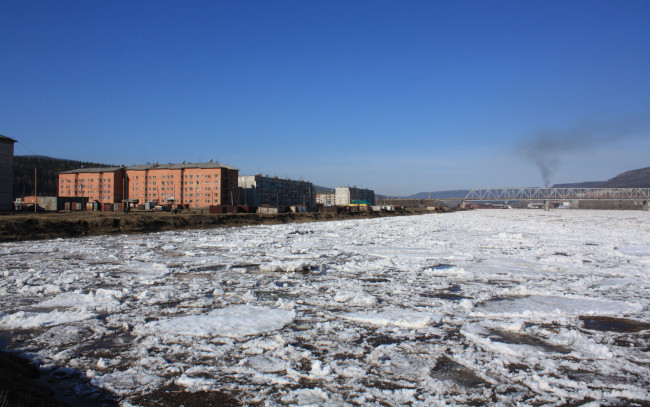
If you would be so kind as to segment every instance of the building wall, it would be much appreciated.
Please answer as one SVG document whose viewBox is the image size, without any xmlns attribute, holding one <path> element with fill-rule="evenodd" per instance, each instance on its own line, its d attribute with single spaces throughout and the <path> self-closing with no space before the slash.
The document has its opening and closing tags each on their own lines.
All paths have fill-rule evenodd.
<svg viewBox="0 0 650 407">
<path fill-rule="evenodd" d="M 87 172 L 63 173 L 59 175 L 59 197 L 87 197 L 90 202 L 97 201 L 101 203 L 120 203 L 124 198 L 124 194 L 126 187 L 123 168 L 111 168 L 103 171 L 97 171 L 97 169 L 91 169 Z"/>
<path fill-rule="evenodd" d="M 274 177 L 266 177 L 259 175 L 252 176 L 239 176 L 239 183 L 240 195 L 239 204 L 257 206 L 267 205 L 276 206 L 285 206 L 302 205 L 313 206 L 315 202 L 315 193 L 312 183 L 304 181 L 278 178 Z"/>
<path fill-rule="evenodd" d="M 13 167 L 14 145 L 14 140 L 1 136 L 0 137 L 0 211 L 10 211 L 13 207 Z"/>
<path fill-rule="evenodd" d="M 237 184 L 238 170 L 229 168 L 205 168 L 194 166 L 183 167 L 179 165 L 159 166 L 152 165 L 115 169 L 111 171 L 98 172 L 98 169 L 90 169 L 86 172 L 80 171 L 59 174 L 59 197 L 88 197 L 90 202 L 97 201 L 101 203 L 119 203 L 124 199 L 142 204 L 149 202 L 155 204 L 185 204 L 191 207 L 205 207 L 213 205 L 229 205 L 233 202 L 237 202 Z"/>
<path fill-rule="evenodd" d="M 329 193 L 320 193 L 316 194 L 316 203 L 319 204 L 326 206 L 331 206 L 336 205 L 336 195 L 333 191 Z"/>
<path fill-rule="evenodd" d="M 350 205 L 353 201 L 360 200 L 366 201 L 372 204 L 376 203 L 375 202 L 375 195 L 373 190 L 350 187 L 337 187 L 335 190 L 335 199 L 336 205 Z"/>
</svg>

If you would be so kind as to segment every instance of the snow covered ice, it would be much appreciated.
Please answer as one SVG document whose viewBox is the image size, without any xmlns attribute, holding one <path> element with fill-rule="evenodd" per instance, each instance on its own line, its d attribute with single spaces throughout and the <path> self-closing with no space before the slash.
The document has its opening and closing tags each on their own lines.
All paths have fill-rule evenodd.
<svg viewBox="0 0 650 407">
<path fill-rule="evenodd" d="M 127 407 L 138 396 L 163 388 L 203 391 L 217 390 L 234 395 L 244 404 L 271 405 L 571 405 L 647 405 L 650 401 L 650 212 L 557 210 L 549 212 L 529 210 L 483 210 L 405 217 L 189 231 L 0 244 L 0 338 L 5 345 L 37 361 L 43 370 L 74 369 L 79 375 L 68 378 L 110 391 Z"/>
</svg>

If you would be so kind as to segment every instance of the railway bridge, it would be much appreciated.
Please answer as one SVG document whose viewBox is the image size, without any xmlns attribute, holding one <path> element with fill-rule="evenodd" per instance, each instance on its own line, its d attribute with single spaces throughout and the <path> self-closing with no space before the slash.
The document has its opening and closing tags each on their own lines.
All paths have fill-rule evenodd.
<svg viewBox="0 0 650 407">
<path fill-rule="evenodd" d="M 650 188 L 493 188 L 489 189 L 471 189 L 465 197 L 451 198 L 453 200 L 457 200 L 461 201 L 461 207 L 465 207 L 466 202 L 470 201 L 515 201 L 519 200 L 534 201 L 543 201 L 545 210 L 549 210 L 549 202 L 573 200 L 620 200 L 643 201 L 643 210 L 650 210 L 649 204 L 650 198 Z"/>
</svg>

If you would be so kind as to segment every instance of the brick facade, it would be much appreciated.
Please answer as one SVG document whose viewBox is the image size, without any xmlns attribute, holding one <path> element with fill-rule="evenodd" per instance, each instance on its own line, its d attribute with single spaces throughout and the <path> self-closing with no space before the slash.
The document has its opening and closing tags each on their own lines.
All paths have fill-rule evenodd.
<svg viewBox="0 0 650 407">
<path fill-rule="evenodd" d="M 81 169 L 59 174 L 59 197 L 79 196 L 88 197 L 90 202 L 96 201 L 102 203 L 117 203 L 126 200 L 133 203 L 174 204 L 182 204 L 192 207 L 205 207 L 215 205 L 230 205 L 237 202 L 237 193 L 238 170 L 219 163 L 198 163 L 194 164 L 159 164 L 124 167 Z"/>
</svg>

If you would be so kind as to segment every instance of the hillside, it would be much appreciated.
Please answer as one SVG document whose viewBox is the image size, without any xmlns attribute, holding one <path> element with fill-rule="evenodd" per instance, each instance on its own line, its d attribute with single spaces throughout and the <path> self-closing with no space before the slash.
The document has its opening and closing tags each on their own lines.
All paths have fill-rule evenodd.
<svg viewBox="0 0 650 407">
<path fill-rule="evenodd" d="M 108 167 L 112 165 L 101 164 L 54 158 L 43 156 L 14 156 L 14 184 L 13 193 L 15 198 L 34 195 L 34 170 L 37 169 L 37 194 L 41 196 L 56 196 L 58 193 L 58 175 L 60 172 L 86 167 Z"/>
<path fill-rule="evenodd" d="M 650 188 L 650 166 L 645 168 L 633 170 L 622 173 L 611 179 L 601 184 L 600 187 L 609 188 L 628 188 L 632 187 L 641 188 Z"/>
<path fill-rule="evenodd" d="M 552 188 L 599 188 L 603 183 L 603 181 L 590 181 L 588 182 L 570 183 L 560 184 L 556 184 L 552 185 Z"/>
<path fill-rule="evenodd" d="M 437 199 L 454 198 L 465 197 L 469 192 L 469 190 L 452 190 L 448 191 L 423 192 L 422 192 L 409 196 L 403 198 L 405 199 Z"/>
</svg>

